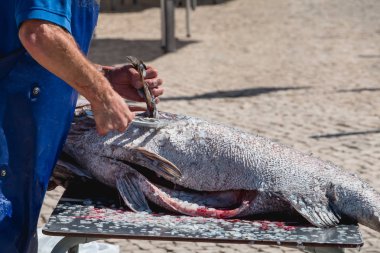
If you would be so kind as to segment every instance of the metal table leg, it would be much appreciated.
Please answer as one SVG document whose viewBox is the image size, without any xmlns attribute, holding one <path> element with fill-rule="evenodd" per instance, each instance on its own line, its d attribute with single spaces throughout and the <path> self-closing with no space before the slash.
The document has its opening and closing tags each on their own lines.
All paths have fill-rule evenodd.
<svg viewBox="0 0 380 253">
<path fill-rule="evenodd" d="M 79 253 L 79 245 L 75 245 L 77 246 L 74 246 L 68 249 L 70 250 L 66 251 L 69 253 Z"/>
<path fill-rule="evenodd" d="M 67 251 L 70 253 L 78 253 L 79 244 L 87 243 L 93 241 L 100 240 L 103 238 L 97 238 L 79 237 L 64 237 L 57 243 L 51 252 L 52 253 L 66 253 Z"/>
<path fill-rule="evenodd" d="M 313 253 L 344 253 L 344 249 L 343 248 L 339 248 L 323 247 L 305 247 L 304 252 Z"/>
</svg>

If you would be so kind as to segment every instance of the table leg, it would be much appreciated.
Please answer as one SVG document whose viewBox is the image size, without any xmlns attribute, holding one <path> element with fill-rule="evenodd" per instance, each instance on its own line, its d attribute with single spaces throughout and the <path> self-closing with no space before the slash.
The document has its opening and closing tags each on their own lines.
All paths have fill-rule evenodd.
<svg viewBox="0 0 380 253">
<path fill-rule="evenodd" d="M 78 253 L 78 248 L 77 248 L 79 244 L 87 243 L 92 241 L 101 240 L 101 238 L 97 238 L 79 237 L 64 237 L 57 243 L 51 252 L 52 253 L 67 253 L 65 252 L 69 251 L 69 253 Z"/>
<path fill-rule="evenodd" d="M 74 246 L 70 248 L 69 247 L 68 253 L 79 253 L 79 245 L 75 245 L 77 246 Z"/>
<path fill-rule="evenodd" d="M 342 248 L 323 247 L 322 247 L 305 247 L 304 252 L 313 253 L 344 253 L 344 249 Z"/>
</svg>

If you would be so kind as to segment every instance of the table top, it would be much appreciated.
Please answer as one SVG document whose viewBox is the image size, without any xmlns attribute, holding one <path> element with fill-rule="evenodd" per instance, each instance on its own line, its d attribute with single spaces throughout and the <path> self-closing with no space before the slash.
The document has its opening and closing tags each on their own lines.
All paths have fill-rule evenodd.
<svg viewBox="0 0 380 253">
<path fill-rule="evenodd" d="M 357 224 L 344 224 L 329 228 L 317 228 L 300 221 L 267 220 L 241 219 L 223 219 L 196 217 L 164 213 L 134 213 L 124 206 L 121 199 L 114 190 L 108 188 L 92 182 L 78 182 L 70 185 L 58 203 L 48 222 L 42 230 L 44 234 L 56 236 L 107 238 L 141 239 L 148 240 L 193 241 L 206 242 L 260 244 L 292 246 L 336 247 L 345 248 L 361 247 L 363 243 Z"/>
</svg>

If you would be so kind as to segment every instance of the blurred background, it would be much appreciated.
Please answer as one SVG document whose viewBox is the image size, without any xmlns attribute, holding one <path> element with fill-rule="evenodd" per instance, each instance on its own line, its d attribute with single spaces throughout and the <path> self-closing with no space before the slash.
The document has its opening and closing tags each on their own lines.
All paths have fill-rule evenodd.
<svg viewBox="0 0 380 253">
<path fill-rule="evenodd" d="M 159 105 L 160 110 L 195 116 L 226 124 L 268 137 L 302 150 L 311 152 L 325 160 L 329 160 L 359 175 L 380 191 L 380 0 L 307 0 L 303 1 L 281 0 L 199 0 L 195 12 L 191 12 L 191 37 L 186 37 L 185 8 L 179 5 L 175 11 L 175 24 L 176 52 L 166 53 L 161 49 L 161 16 L 159 0 L 139 0 L 134 4 L 132 0 L 101 0 L 102 9 L 89 57 L 96 63 L 107 65 L 123 64 L 127 55 L 137 56 L 158 70 L 165 83 L 165 93 Z M 299 252 L 298 250 L 272 246 L 240 245 L 205 243 L 117 240 L 107 240 L 120 246 L 121 252 L 143 253 L 186 252 L 210 253 L 215 252 Z M 361 226 L 365 244 L 361 252 L 380 252 L 380 234 Z M 45 224 L 63 189 L 59 188 L 47 194 L 38 226 Z M 357 252 L 356 248 L 347 252 Z"/>
</svg>

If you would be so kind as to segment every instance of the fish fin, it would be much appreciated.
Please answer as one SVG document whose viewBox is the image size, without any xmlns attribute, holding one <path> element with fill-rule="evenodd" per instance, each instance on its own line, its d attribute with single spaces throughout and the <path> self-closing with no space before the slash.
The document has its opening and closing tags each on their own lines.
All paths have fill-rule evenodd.
<svg viewBox="0 0 380 253">
<path fill-rule="evenodd" d="M 72 173 L 76 175 L 81 177 L 92 178 L 92 176 L 86 171 L 85 171 L 82 169 L 77 165 L 66 161 L 58 160 L 56 164 L 58 166 L 60 166 L 66 169 Z"/>
<path fill-rule="evenodd" d="M 119 192 L 125 203 L 132 211 L 137 212 L 151 212 L 151 209 L 149 207 L 145 197 L 136 179 L 133 175 L 131 175 L 120 179 L 120 178 L 116 180 L 116 185 Z"/>
<path fill-rule="evenodd" d="M 54 190 L 57 186 L 61 186 L 67 188 L 70 182 L 77 176 L 84 178 L 89 178 L 89 179 L 93 178 L 87 170 L 82 168 L 79 164 L 75 162 L 73 158 L 66 153 L 62 152 L 58 161 L 57 162 L 52 174 L 49 180 L 47 191 Z"/>
<path fill-rule="evenodd" d="M 144 148 L 140 147 L 136 147 L 138 148 L 135 148 L 137 152 L 152 161 L 156 161 L 158 162 L 158 166 L 154 166 L 153 171 L 154 169 L 157 174 L 164 176 L 172 178 L 179 179 L 182 177 L 182 174 L 178 167 L 171 162 L 165 158 Z"/>
<path fill-rule="evenodd" d="M 315 226 L 320 227 L 329 227 L 334 226 L 338 224 L 340 220 L 340 216 L 336 214 L 332 208 L 329 205 L 328 199 L 323 197 L 312 195 L 295 195 L 294 194 L 287 196 L 283 197 L 288 200 L 291 204 L 293 208 L 297 210 L 302 216 Z"/>
<path fill-rule="evenodd" d="M 68 170 L 76 175 L 77 175 L 82 177 L 93 178 L 91 174 L 86 170 L 82 168 L 81 167 L 75 160 L 73 157 L 66 153 L 67 152 L 62 151 L 59 158 L 56 164 Z"/>
</svg>

